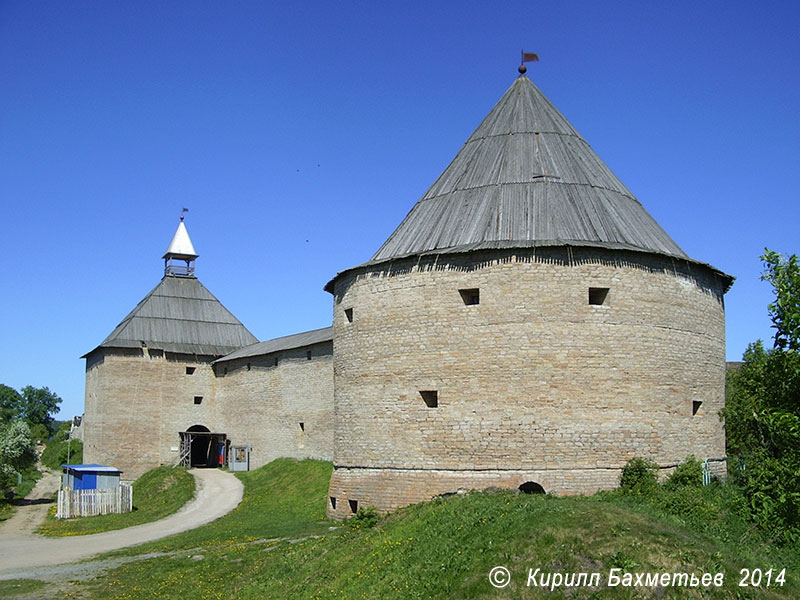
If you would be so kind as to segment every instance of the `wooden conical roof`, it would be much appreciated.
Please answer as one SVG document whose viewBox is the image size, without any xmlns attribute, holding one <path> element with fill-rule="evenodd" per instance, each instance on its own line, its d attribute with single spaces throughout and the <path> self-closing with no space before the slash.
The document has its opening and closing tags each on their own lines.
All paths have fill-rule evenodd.
<svg viewBox="0 0 800 600">
<path fill-rule="evenodd" d="M 462 252 L 476 249 L 563 245 L 586 245 L 637 250 L 687 258 L 683 251 L 648 213 L 637 199 L 611 171 L 567 120 L 526 76 L 520 75 L 471 136 L 450 164 L 371 259 L 370 263 L 430 252 Z"/>
</svg>

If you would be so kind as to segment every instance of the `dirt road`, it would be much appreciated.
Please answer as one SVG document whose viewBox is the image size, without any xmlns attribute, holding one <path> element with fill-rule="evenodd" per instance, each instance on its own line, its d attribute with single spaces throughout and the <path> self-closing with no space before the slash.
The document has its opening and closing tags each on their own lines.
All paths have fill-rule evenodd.
<svg viewBox="0 0 800 600">
<path fill-rule="evenodd" d="M 243 484 L 231 473 L 215 469 L 194 469 L 189 471 L 195 477 L 196 485 L 196 497 L 176 513 L 158 521 L 114 531 L 91 535 L 56 538 L 48 538 L 31 533 L 46 514 L 47 504 L 35 504 L 20 508 L 16 515 L 0 526 L 0 580 L 33 577 L 39 568 L 77 561 L 97 554 L 143 543 L 191 529 L 212 521 L 228 513 L 240 503 L 243 493 Z M 36 511 L 19 516 L 20 511 L 31 507 L 40 509 L 41 518 L 37 517 Z M 11 524 L 17 518 L 17 524 Z"/>
<path fill-rule="evenodd" d="M 5 542 L 6 539 L 18 536 L 23 536 L 32 534 L 46 516 L 48 508 L 53 505 L 52 494 L 59 489 L 60 481 L 60 473 L 45 470 L 43 476 L 37 481 L 35 486 L 26 497 L 23 504 L 17 508 L 12 517 L 0 524 L 0 541 Z M 42 469 L 41 464 L 37 467 Z"/>
</svg>

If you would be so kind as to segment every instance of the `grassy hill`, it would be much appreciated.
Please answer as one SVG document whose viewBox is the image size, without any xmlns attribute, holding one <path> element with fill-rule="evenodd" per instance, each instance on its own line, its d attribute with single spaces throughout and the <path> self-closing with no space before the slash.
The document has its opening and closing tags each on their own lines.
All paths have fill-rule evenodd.
<svg viewBox="0 0 800 600">
<path fill-rule="evenodd" d="M 230 514 L 202 528 L 116 554 L 122 557 L 158 551 L 158 556 L 125 564 L 74 591 L 89 598 L 234 598 L 238 599 L 477 598 L 506 599 L 527 597 L 570 598 L 800 598 L 797 550 L 776 550 L 732 510 L 727 510 L 724 486 L 656 502 L 614 492 L 588 497 L 527 496 L 507 492 L 470 494 L 420 504 L 394 512 L 370 528 L 368 519 L 355 526 L 339 526 L 323 519 L 331 464 L 318 461 L 278 460 L 257 471 L 239 474 L 246 486 L 243 503 Z M 607 587 L 611 568 L 637 573 L 725 574 L 722 587 Z M 600 573 L 600 585 L 542 590 L 526 586 L 528 570 L 539 568 L 543 574 Z M 773 570 L 773 585 L 767 589 L 764 577 L 760 587 L 739 587 L 741 569 Z M 494 589 L 487 578 L 494 566 L 507 566 L 512 578 L 507 588 Z M 785 567 L 785 585 L 776 587 L 774 577 Z M 701 509 L 692 508 L 699 500 Z"/>
<path fill-rule="evenodd" d="M 38 528 L 37 533 L 48 536 L 69 536 L 84 535 L 119 529 L 158 520 L 176 512 L 193 497 L 195 489 L 195 479 L 184 469 L 161 466 L 147 472 L 133 483 L 133 511 L 128 513 L 102 515 L 68 519 L 59 519 L 55 518 L 56 506 L 51 507 L 43 524 Z"/>
</svg>

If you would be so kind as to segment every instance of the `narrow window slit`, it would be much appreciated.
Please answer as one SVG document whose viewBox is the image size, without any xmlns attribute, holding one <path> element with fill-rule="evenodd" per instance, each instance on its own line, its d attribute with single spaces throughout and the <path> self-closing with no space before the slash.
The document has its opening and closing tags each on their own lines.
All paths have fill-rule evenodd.
<svg viewBox="0 0 800 600">
<path fill-rule="evenodd" d="M 693 401 L 692 404 L 692 416 L 698 415 L 697 414 L 702 404 L 702 401 Z"/>
<path fill-rule="evenodd" d="M 203 397 L 201 396 L 194 396 L 194 403 L 195 405 L 199 405 L 202 403 Z"/>
<path fill-rule="evenodd" d="M 463 301 L 465 305 L 478 305 L 480 302 L 480 290 L 477 288 L 471 288 L 469 289 L 459 289 L 459 292 Z"/>
<path fill-rule="evenodd" d="M 589 288 L 588 295 L 588 301 L 590 305 L 604 305 L 606 301 L 609 290 L 609 288 Z"/>
<path fill-rule="evenodd" d="M 420 390 L 419 393 L 428 408 L 438 408 L 438 390 Z"/>
<path fill-rule="evenodd" d="M 344 310 L 344 313 L 348 323 L 352 323 L 353 321 L 353 308 L 348 308 Z"/>
<path fill-rule="evenodd" d="M 351 513 L 357 513 L 358 509 L 358 501 L 354 500 L 348 500 L 349 505 Z"/>
</svg>

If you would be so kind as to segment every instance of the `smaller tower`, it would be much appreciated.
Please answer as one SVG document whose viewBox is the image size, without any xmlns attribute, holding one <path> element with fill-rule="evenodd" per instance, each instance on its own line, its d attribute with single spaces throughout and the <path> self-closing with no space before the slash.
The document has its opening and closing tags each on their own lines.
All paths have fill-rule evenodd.
<svg viewBox="0 0 800 600">
<path fill-rule="evenodd" d="M 172 239 L 164 256 L 165 264 L 165 268 L 164 275 L 178 276 L 183 277 L 194 277 L 194 260 L 198 258 L 184 223 L 184 215 L 181 215 L 179 225 Z"/>
</svg>

